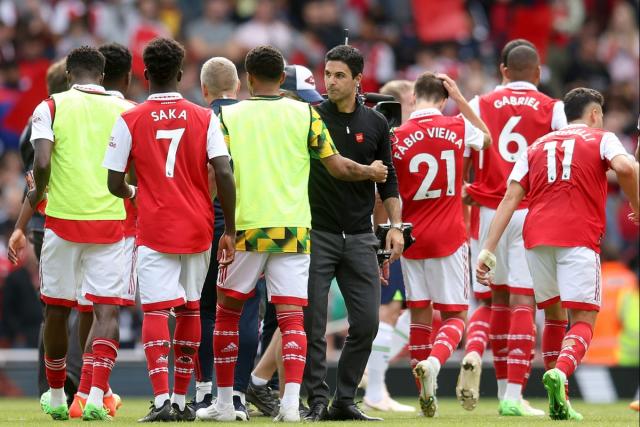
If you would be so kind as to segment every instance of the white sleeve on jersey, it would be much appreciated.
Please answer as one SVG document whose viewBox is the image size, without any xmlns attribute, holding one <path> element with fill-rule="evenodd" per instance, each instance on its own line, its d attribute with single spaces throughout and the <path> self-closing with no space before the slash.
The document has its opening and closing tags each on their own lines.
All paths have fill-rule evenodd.
<svg viewBox="0 0 640 427">
<path fill-rule="evenodd" d="M 216 157 L 225 156 L 229 157 L 229 153 L 220 127 L 220 123 L 218 118 L 215 114 L 211 114 L 211 118 L 208 129 L 207 134 L 207 150 L 208 158 L 212 159 Z"/>
<path fill-rule="evenodd" d="M 476 96 L 469 101 L 469 105 L 474 112 L 478 117 L 480 116 L 479 107 L 479 98 L 480 97 Z M 471 149 L 472 147 L 468 145 L 465 140 L 465 144 L 464 157 L 471 157 Z M 467 131 L 467 121 L 465 118 L 465 134 Z M 480 147 L 479 149 L 483 148 L 482 147 L 483 138 L 482 137 Z M 482 132 L 479 133 L 482 134 Z"/>
<path fill-rule="evenodd" d="M 129 159 L 130 152 L 132 147 L 132 137 L 129 129 L 126 123 L 122 117 L 118 117 L 113 127 L 102 166 L 107 169 L 119 172 L 125 172 Z"/>
<path fill-rule="evenodd" d="M 619 139 L 614 133 L 610 132 L 606 132 L 603 136 L 601 140 L 600 147 L 600 153 L 601 159 L 605 159 L 610 162 L 613 158 L 619 155 L 626 155 L 631 156 L 626 150 Z"/>
<path fill-rule="evenodd" d="M 555 131 L 556 130 L 560 130 L 568 125 L 566 117 L 564 110 L 564 103 L 561 101 L 557 101 L 554 105 L 553 109 L 551 125 L 551 129 Z"/>
<path fill-rule="evenodd" d="M 484 135 L 481 130 L 476 127 L 470 122 L 466 118 L 464 119 L 465 127 L 465 138 L 464 142 L 465 148 L 465 156 L 467 151 L 467 150 L 471 148 L 475 150 L 481 150 L 484 145 Z M 470 157 L 470 154 L 466 157 Z"/>
<path fill-rule="evenodd" d="M 32 143 L 37 139 L 45 139 L 54 142 L 54 133 L 52 127 L 52 119 L 49 107 L 47 101 L 42 101 L 35 109 L 32 116 L 32 127 L 30 140 Z"/>
<path fill-rule="evenodd" d="M 528 158 L 528 150 L 525 150 L 516 162 L 512 170 L 512 171 L 507 180 L 507 186 L 513 181 L 517 182 L 521 182 L 523 178 L 527 175 L 529 171 Z"/>
</svg>

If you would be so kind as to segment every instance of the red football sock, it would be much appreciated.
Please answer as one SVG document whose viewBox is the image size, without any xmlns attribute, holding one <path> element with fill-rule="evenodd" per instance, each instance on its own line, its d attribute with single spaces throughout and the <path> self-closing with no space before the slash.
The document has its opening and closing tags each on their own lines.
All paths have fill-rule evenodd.
<svg viewBox="0 0 640 427">
<path fill-rule="evenodd" d="M 477 352 L 481 356 L 482 356 L 487 346 L 489 339 L 489 335 L 491 315 L 491 307 L 486 305 L 480 305 L 474 312 L 469 320 L 467 327 L 467 336 L 465 350 L 465 355 L 473 351 Z"/>
<path fill-rule="evenodd" d="M 234 371 L 239 349 L 239 319 L 242 312 L 223 307 L 218 303 L 216 311 L 216 317 L 213 342 L 214 358 L 214 363 L 216 375 L 217 387 L 232 387 L 234 382 Z"/>
<path fill-rule="evenodd" d="M 93 361 L 94 361 L 92 353 L 83 353 L 82 360 L 83 358 L 80 381 L 78 387 L 77 392 L 87 395 L 89 394 L 92 382 L 93 370 Z"/>
<path fill-rule="evenodd" d="M 490 333 L 489 337 L 491 342 L 496 379 L 507 379 L 507 374 L 508 337 L 509 332 L 511 313 L 509 306 L 501 304 L 494 304 L 491 309 L 490 326 Z"/>
<path fill-rule="evenodd" d="M 437 334 L 430 356 L 437 358 L 442 366 L 455 350 L 461 341 L 465 325 L 464 320 L 457 318 L 449 318 L 444 321 Z"/>
<path fill-rule="evenodd" d="M 93 340 L 92 347 L 94 361 L 93 368 L 92 382 L 91 386 L 99 388 L 106 393 L 109 389 L 109 385 L 108 383 L 111 372 L 116 360 L 119 346 L 118 342 L 114 340 L 105 338 L 97 338 Z"/>
<path fill-rule="evenodd" d="M 199 310 L 190 310 L 184 308 L 175 310 L 176 318 L 176 324 L 173 343 L 174 355 L 174 394 L 186 395 L 194 368 L 195 361 L 200 343 L 201 334 Z"/>
<path fill-rule="evenodd" d="M 565 336 L 568 323 L 566 320 L 546 320 L 545 322 L 542 339 L 542 349 L 543 361 L 545 370 L 548 370 L 554 367 L 562 347 L 562 342 Z"/>
<path fill-rule="evenodd" d="M 168 358 L 170 350 L 170 338 L 168 324 L 169 310 L 156 310 L 144 313 L 142 329 L 142 338 L 143 346 L 147 363 L 148 372 L 154 395 L 155 396 L 169 392 L 168 367 Z"/>
<path fill-rule="evenodd" d="M 593 333 L 592 326 L 585 322 L 576 322 L 571 327 L 565 336 L 563 341 L 561 350 L 556 364 L 556 368 L 564 372 L 567 378 L 571 376 L 583 358 L 589 346 Z"/>
<path fill-rule="evenodd" d="M 282 337 L 282 356 L 284 364 L 285 376 L 285 383 L 301 383 L 306 362 L 307 342 L 306 335 L 304 328 L 303 312 L 299 310 L 293 311 L 281 311 L 277 313 L 277 318 Z"/>
<path fill-rule="evenodd" d="M 411 322 L 410 327 L 409 348 L 411 360 L 410 362 L 412 370 L 420 362 L 427 359 L 431 352 L 432 347 L 431 342 L 431 338 L 432 326 L 424 324 L 412 323 Z"/>
<path fill-rule="evenodd" d="M 509 383 L 516 384 L 523 384 L 525 375 L 528 372 L 531 355 L 531 350 L 535 340 L 533 333 L 533 308 L 525 305 L 517 305 L 512 308 L 508 341 L 507 378 Z"/>
<path fill-rule="evenodd" d="M 55 359 L 50 358 L 45 355 L 44 358 L 46 379 L 50 387 L 56 389 L 63 388 L 66 378 L 66 357 Z"/>
</svg>

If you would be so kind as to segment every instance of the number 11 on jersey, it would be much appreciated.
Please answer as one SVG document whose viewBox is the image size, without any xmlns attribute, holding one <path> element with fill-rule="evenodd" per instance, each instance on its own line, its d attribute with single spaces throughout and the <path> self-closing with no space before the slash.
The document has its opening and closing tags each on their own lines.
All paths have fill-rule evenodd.
<svg viewBox="0 0 640 427">
<path fill-rule="evenodd" d="M 561 180 L 569 180 L 571 175 L 571 165 L 575 143 L 575 139 L 570 139 L 562 142 L 561 146 L 564 150 L 564 156 L 562 162 L 562 173 Z M 556 153 L 557 141 L 552 141 L 544 144 L 544 149 L 547 153 L 548 182 L 552 183 L 556 181 L 556 176 L 557 172 L 556 167 Z"/>
</svg>

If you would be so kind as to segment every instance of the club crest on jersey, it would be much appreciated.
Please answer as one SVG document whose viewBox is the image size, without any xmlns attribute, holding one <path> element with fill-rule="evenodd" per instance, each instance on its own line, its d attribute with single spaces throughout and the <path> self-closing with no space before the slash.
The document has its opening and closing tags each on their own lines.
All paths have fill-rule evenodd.
<svg viewBox="0 0 640 427">
<path fill-rule="evenodd" d="M 355 139 L 357 143 L 363 143 L 364 141 L 364 133 L 360 132 L 359 132 L 355 134 Z"/>
<path fill-rule="evenodd" d="M 169 110 L 152 111 L 151 116 L 154 122 L 162 120 L 179 119 L 187 120 L 187 114 L 186 110 L 182 110 L 178 113 L 176 113 L 176 109 L 167 109 Z"/>
</svg>

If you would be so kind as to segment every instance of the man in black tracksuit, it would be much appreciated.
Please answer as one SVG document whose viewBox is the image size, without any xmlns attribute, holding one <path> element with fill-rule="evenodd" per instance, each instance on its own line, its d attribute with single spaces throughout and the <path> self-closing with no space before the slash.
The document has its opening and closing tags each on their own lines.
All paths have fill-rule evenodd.
<svg viewBox="0 0 640 427">
<path fill-rule="evenodd" d="M 304 379 L 310 409 L 305 419 L 309 421 L 334 420 L 375 420 L 360 411 L 354 403 L 355 391 L 364 371 L 378 327 L 378 312 L 380 301 L 380 279 L 376 253 L 378 241 L 373 233 L 371 218 L 374 205 L 375 187 L 372 181 L 347 182 L 334 179 L 317 159 L 312 158 L 309 182 L 309 195 L 312 218 L 311 241 L 312 245 L 308 287 L 308 305 L 304 311 L 308 347 Z M 360 103 L 356 97 L 357 86 L 361 80 L 364 63 L 361 53 L 351 46 L 338 46 L 327 53 L 325 60 L 325 83 L 329 99 L 316 107 L 341 155 L 362 164 L 368 164 L 380 159 L 388 168 L 387 182 L 376 185 L 393 227 L 387 237 L 386 248 L 392 250 L 391 262 L 399 258 L 403 247 L 401 212 L 396 176 L 391 159 L 389 128 L 383 116 Z M 327 372 L 325 335 L 327 319 L 328 291 L 334 276 L 344 297 L 348 313 L 349 333 L 338 365 L 337 386 L 332 405 L 328 410 L 329 389 L 325 381 Z"/>
</svg>

